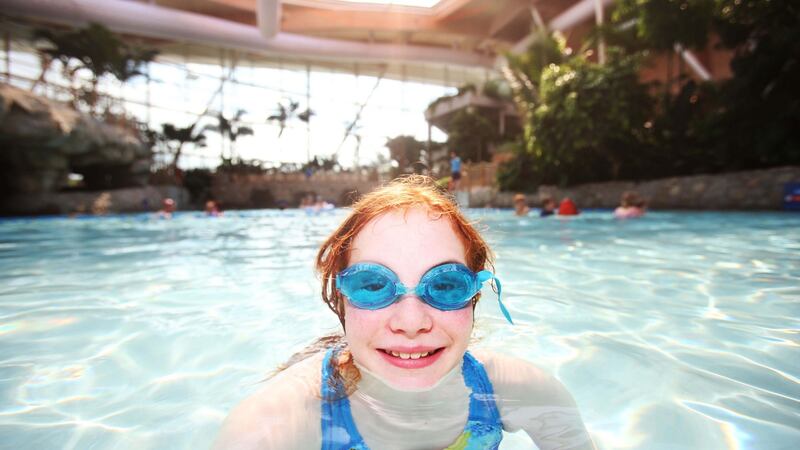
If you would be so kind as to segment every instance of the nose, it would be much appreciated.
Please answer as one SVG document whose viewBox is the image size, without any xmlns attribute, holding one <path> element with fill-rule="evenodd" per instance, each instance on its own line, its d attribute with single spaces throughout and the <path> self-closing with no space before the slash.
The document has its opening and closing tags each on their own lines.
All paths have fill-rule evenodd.
<svg viewBox="0 0 800 450">
<path fill-rule="evenodd" d="M 430 332 L 433 325 L 433 319 L 431 315 L 431 307 L 424 303 L 421 299 L 414 295 L 410 294 L 405 296 L 392 306 L 392 314 L 389 321 L 389 327 L 393 333 L 403 334 L 410 338 L 414 338 L 418 335 L 425 333 Z"/>
</svg>

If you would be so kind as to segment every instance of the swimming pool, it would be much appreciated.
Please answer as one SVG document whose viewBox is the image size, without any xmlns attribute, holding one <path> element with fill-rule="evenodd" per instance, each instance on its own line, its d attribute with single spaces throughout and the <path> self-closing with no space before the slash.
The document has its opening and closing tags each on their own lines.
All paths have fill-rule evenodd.
<svg viewBox="0 0 800 450">
<path fill-rule="evenodd" d="M 311 265 L 318 245 L 347 213 L 338 210 L 313 217 L 299 211 L 232 211 L 217 219 L 191 213 L 178 214 L 173 220 L 157 220 L 148 215 L 89 218 L 20 219 L 0 221 L 0 449 L 207 449 L 229 409 L 254 389 L 270 370 L 320 334 L 338 329 L 337 318 L 321 303 Z M 498 256 L 497 272 L 504 284 L 504 299 L 517 325 L 508 327 L 495 304 L 478 305 L 477 345 L 523 357 L 554 373 L 570 388 L 599 447 L 609 449 L 794 449 L 800 438 L 800 215 L 773 213 L 651 213 L 641 220 L 617 221 L 607 212 L 591 212 L 570 220 L 513 217 L 509 211 L 471 210 L 468 215 L 479 221 Z M 531 448 L 525 436 L 509 435 L 501 449 Z"/>
</svg>

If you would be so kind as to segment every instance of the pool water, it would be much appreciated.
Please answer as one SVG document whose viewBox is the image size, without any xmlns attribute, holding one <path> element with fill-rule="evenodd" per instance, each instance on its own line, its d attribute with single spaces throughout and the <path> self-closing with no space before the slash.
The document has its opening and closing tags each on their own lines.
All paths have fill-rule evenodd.
<svg viewBox="0 0 800 450">
<path fill-rule="evenodd" d="M 93 218 L 14 219 L 0 222 L 0 449 L 207 449 L 230 408 L 255 389 L 269 371 L 319 335 L 336 330 L 339 322 L 320 300 L 312 263 L 317 247 L 347 213 L 337 210 L 314 217 L 300 211 L 232 211 L 218 219 L 187 212 L 167 221 L 144 215 Z M 639 220 L 615 221 L 609 212 L 590 212 L 571 220 L 512 217 L 511 211 L 469 210 L 498 255 L 496 267 L 515 326 L 507 325 L 493 301 L 478 305 L 475 345 L 526 358 L 560 378 L 572 393 L 598 446 L 604 449 L 797 449 L 800 435 L 800 215 L 773 213 L 651 213 Z M 526 435 L 509 435 L 501 449 L 532 448 Z"/>
</svg>

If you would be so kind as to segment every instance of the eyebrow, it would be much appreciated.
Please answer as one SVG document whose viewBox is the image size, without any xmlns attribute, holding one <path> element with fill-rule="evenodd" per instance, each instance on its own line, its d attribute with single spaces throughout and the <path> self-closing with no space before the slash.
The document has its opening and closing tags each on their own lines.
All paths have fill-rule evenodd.
<svg viewBox="0 0 800 450">
<path fill-rule="evenodd" d="M 432 269 L 439 266 L 446 264 L 459 264 L 468 267 L 466 262 L 459 261 L 457 260 L 449 259 L 444 261 L 440 262 L 428 267 L 424 270 L 423 275 Z M 364 260 L 347 266 L 349 267 L 355 264 L 361 264 L 366 263 L 377 264 L 382 266 L 390 270 L 396 274 L 396 272 L 388 265 L 381 262 L 376 261 L 372 260 Z"/>
</svg>

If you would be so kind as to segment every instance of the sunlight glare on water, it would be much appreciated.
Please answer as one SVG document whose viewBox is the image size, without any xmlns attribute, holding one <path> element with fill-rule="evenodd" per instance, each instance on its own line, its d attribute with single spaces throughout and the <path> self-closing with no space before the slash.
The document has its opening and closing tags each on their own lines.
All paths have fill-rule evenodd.
<svg viewBox="0 0 800 450">
<path fill-rule="evenodd" d="M 313 217 L 299 211 L 231 211 L 217 220 L 194 213 L 180 213 L 172 220 L 157 220 L 149 215 L 84 218 L 13 219 L 0 222 L 0 448 L 207 449 L 230 408 L 255 389 L 266 374 L 316 337 L 337 329 L 338 321 L 321 301 L 312 267 L 318 246 L 347 213 L 338 210 Z M 478 308 L 475 345 L 525 358 L 558 376 L 572 393 L 596 442 L 603 449 L 795 449 L 800 437 L 800 215 L 773 213 L 651 213 L 641 220 L 617 221 L 607 212 L 591 212 L 570 220 L 514 217 L 509 211 L 470 210 L 497 254 L 496 271 L 503 283 L 503 295 L 517 325 L 507 325 L 489 294 Z M 510 435 L 501 448 L 531 448 L 526 436 Z"/>
</svg>

